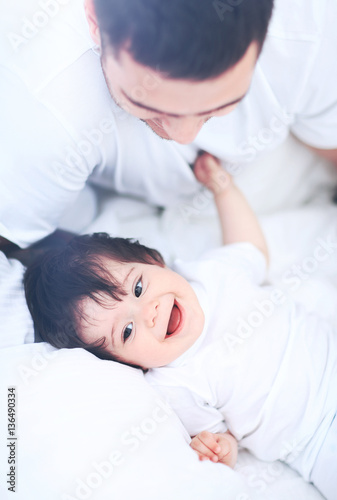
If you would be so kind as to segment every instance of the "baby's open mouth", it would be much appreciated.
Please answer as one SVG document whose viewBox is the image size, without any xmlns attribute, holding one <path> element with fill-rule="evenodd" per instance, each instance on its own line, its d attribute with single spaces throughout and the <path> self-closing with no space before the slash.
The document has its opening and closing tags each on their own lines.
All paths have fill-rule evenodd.
<svg viewBox="0 0 337 500">
<path fill-rule="evenodd" d="M 177 334 L 182 320 L 182 314 L 176 302 L 174 302 L 170 316 L 167 328 L 167 332 L 166 337 L 174 335 L 177 331 Z"/>
</svg>

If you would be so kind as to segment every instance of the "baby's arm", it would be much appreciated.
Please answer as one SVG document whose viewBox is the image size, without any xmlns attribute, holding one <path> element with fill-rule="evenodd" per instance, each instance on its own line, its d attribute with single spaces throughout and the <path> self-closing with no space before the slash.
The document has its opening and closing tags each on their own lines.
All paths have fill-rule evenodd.
<svg viewBox="0 0 337 500">
<path fill-rule="evenodd" d="M 230 174 L 223 169 L 219 161 L 213 156 L 207 153 L 203 153 L 196 161 L 194 167 L 194 173 L 199 182 L 203 184 L 212 191 L 218 212 L 222 231 L 223 245 L 238 242 L 250 242 L 263 252 L 268 262 L 268 251 L 266 242 L 262 231 L 256 216 L 243 195 L 233 182 Z"/>
<path fill-rule="evenodd" d="M 198 454 L 200 460 L 210 459 L 214 462 L 219 462 L 233 468 L 236 464 L 238 451 L 236 439 L 228 431 L 224 433 L 212 433 L 208 431 L 203 431 L 192 439 L 190 445 Z"/>
</svg>

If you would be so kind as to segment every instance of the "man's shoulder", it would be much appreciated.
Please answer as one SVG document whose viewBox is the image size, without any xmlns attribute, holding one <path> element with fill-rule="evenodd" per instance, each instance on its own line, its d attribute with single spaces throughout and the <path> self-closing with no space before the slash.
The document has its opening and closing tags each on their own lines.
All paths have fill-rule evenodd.
<svg viewBox="0 0 337 500">
<path fill-rule="evenodd" d="M 6 6 L 0 20 L 0 37 L 2 41 L 0 51 L 0 63 L 3 68 L 21 79 L 30 90 L 39 89 L 69 66 L 94 45 L 90 37 L 82 0 L 75 0 L 71 2 L 66 2 L 59 0 L 48 1 L 44 0 L 18 0 L 14 2 L 9 2 Z"/>
<path fill-rule="evenodd" d="M 296 113 L 298 104 L 320 53 L 320 49 L 323 38 L 327 36 L 326 27 L 328 0 L 275 0 L 274 10 L 261 56 L 258 63 L 263 77 L 263 82 L 266 82 L 279 103 L 290 112 Z"/>
<path fill-rule="evenodd" d="M 273 15 L 268 30 L 268 36 L 276 37 L 280 39 L 310 41 L 318 40 L 323 32 L 326 12 L 328 4 L 328 0 L 275 0 Z"/>
</svg>

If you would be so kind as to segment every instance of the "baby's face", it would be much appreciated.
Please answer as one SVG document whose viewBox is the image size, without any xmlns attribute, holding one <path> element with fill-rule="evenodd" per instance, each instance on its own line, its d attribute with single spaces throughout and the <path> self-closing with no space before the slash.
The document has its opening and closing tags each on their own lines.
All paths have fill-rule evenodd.
<svg viewBox="0 0 337 500">
<path fill-rule="evenodd" d="M 204 323 L 204 315 L 197 298 L 192 288 L 184 278 L 168 268 L 154 265 L 135 263 L 128 263 L 122 264 L 106 259 L 103 263 L 122 285 L 127 293 L 120 302 L 107 298 L 104 307 L 87 297 L 82 303 L 83 311 L 90 320 L 82 327 L 82 337 L 85 342 L 90 342 L 106 336 L 105 350 L 117 356 L 125 362 L 147 368 L 159 367 L 170 363 L 186 351 L 196 340 L 201 334 Z"/>
</svg>

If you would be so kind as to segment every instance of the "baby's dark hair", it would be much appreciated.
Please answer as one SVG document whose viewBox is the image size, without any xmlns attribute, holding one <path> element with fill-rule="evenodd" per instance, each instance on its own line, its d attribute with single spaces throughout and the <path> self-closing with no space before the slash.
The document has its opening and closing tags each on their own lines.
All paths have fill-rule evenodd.
<svg viewBox="0 0 337 500">
<path fill-rule="evenodd" d="M 80 304 L 83 299 L 89 298 L 104 306 L 107 296 L 119 302 L 126 293 L 120 283 L 115 279 L 104 265 L 104 257 L 119 263 L 142 263 L 154 265 L 165 266 L 163 258 L 159 252 L 140 244 L 137 240 L 111 237 L 105 233 L 95 233 L 91 235 L 75 236 L 65 247 L 47 252 L 27 268 L 24 277 L 24 286 L 27 304 L 33 319 L 36 338 L 45 341 L 58 348 L 84 348 L 102 359 L 121 360 L 104 350 L 105 336 L 92 343 L 85 343 L 81 338 L 79 328 L 80 321 L 86 320 Z"/>
</svg>

